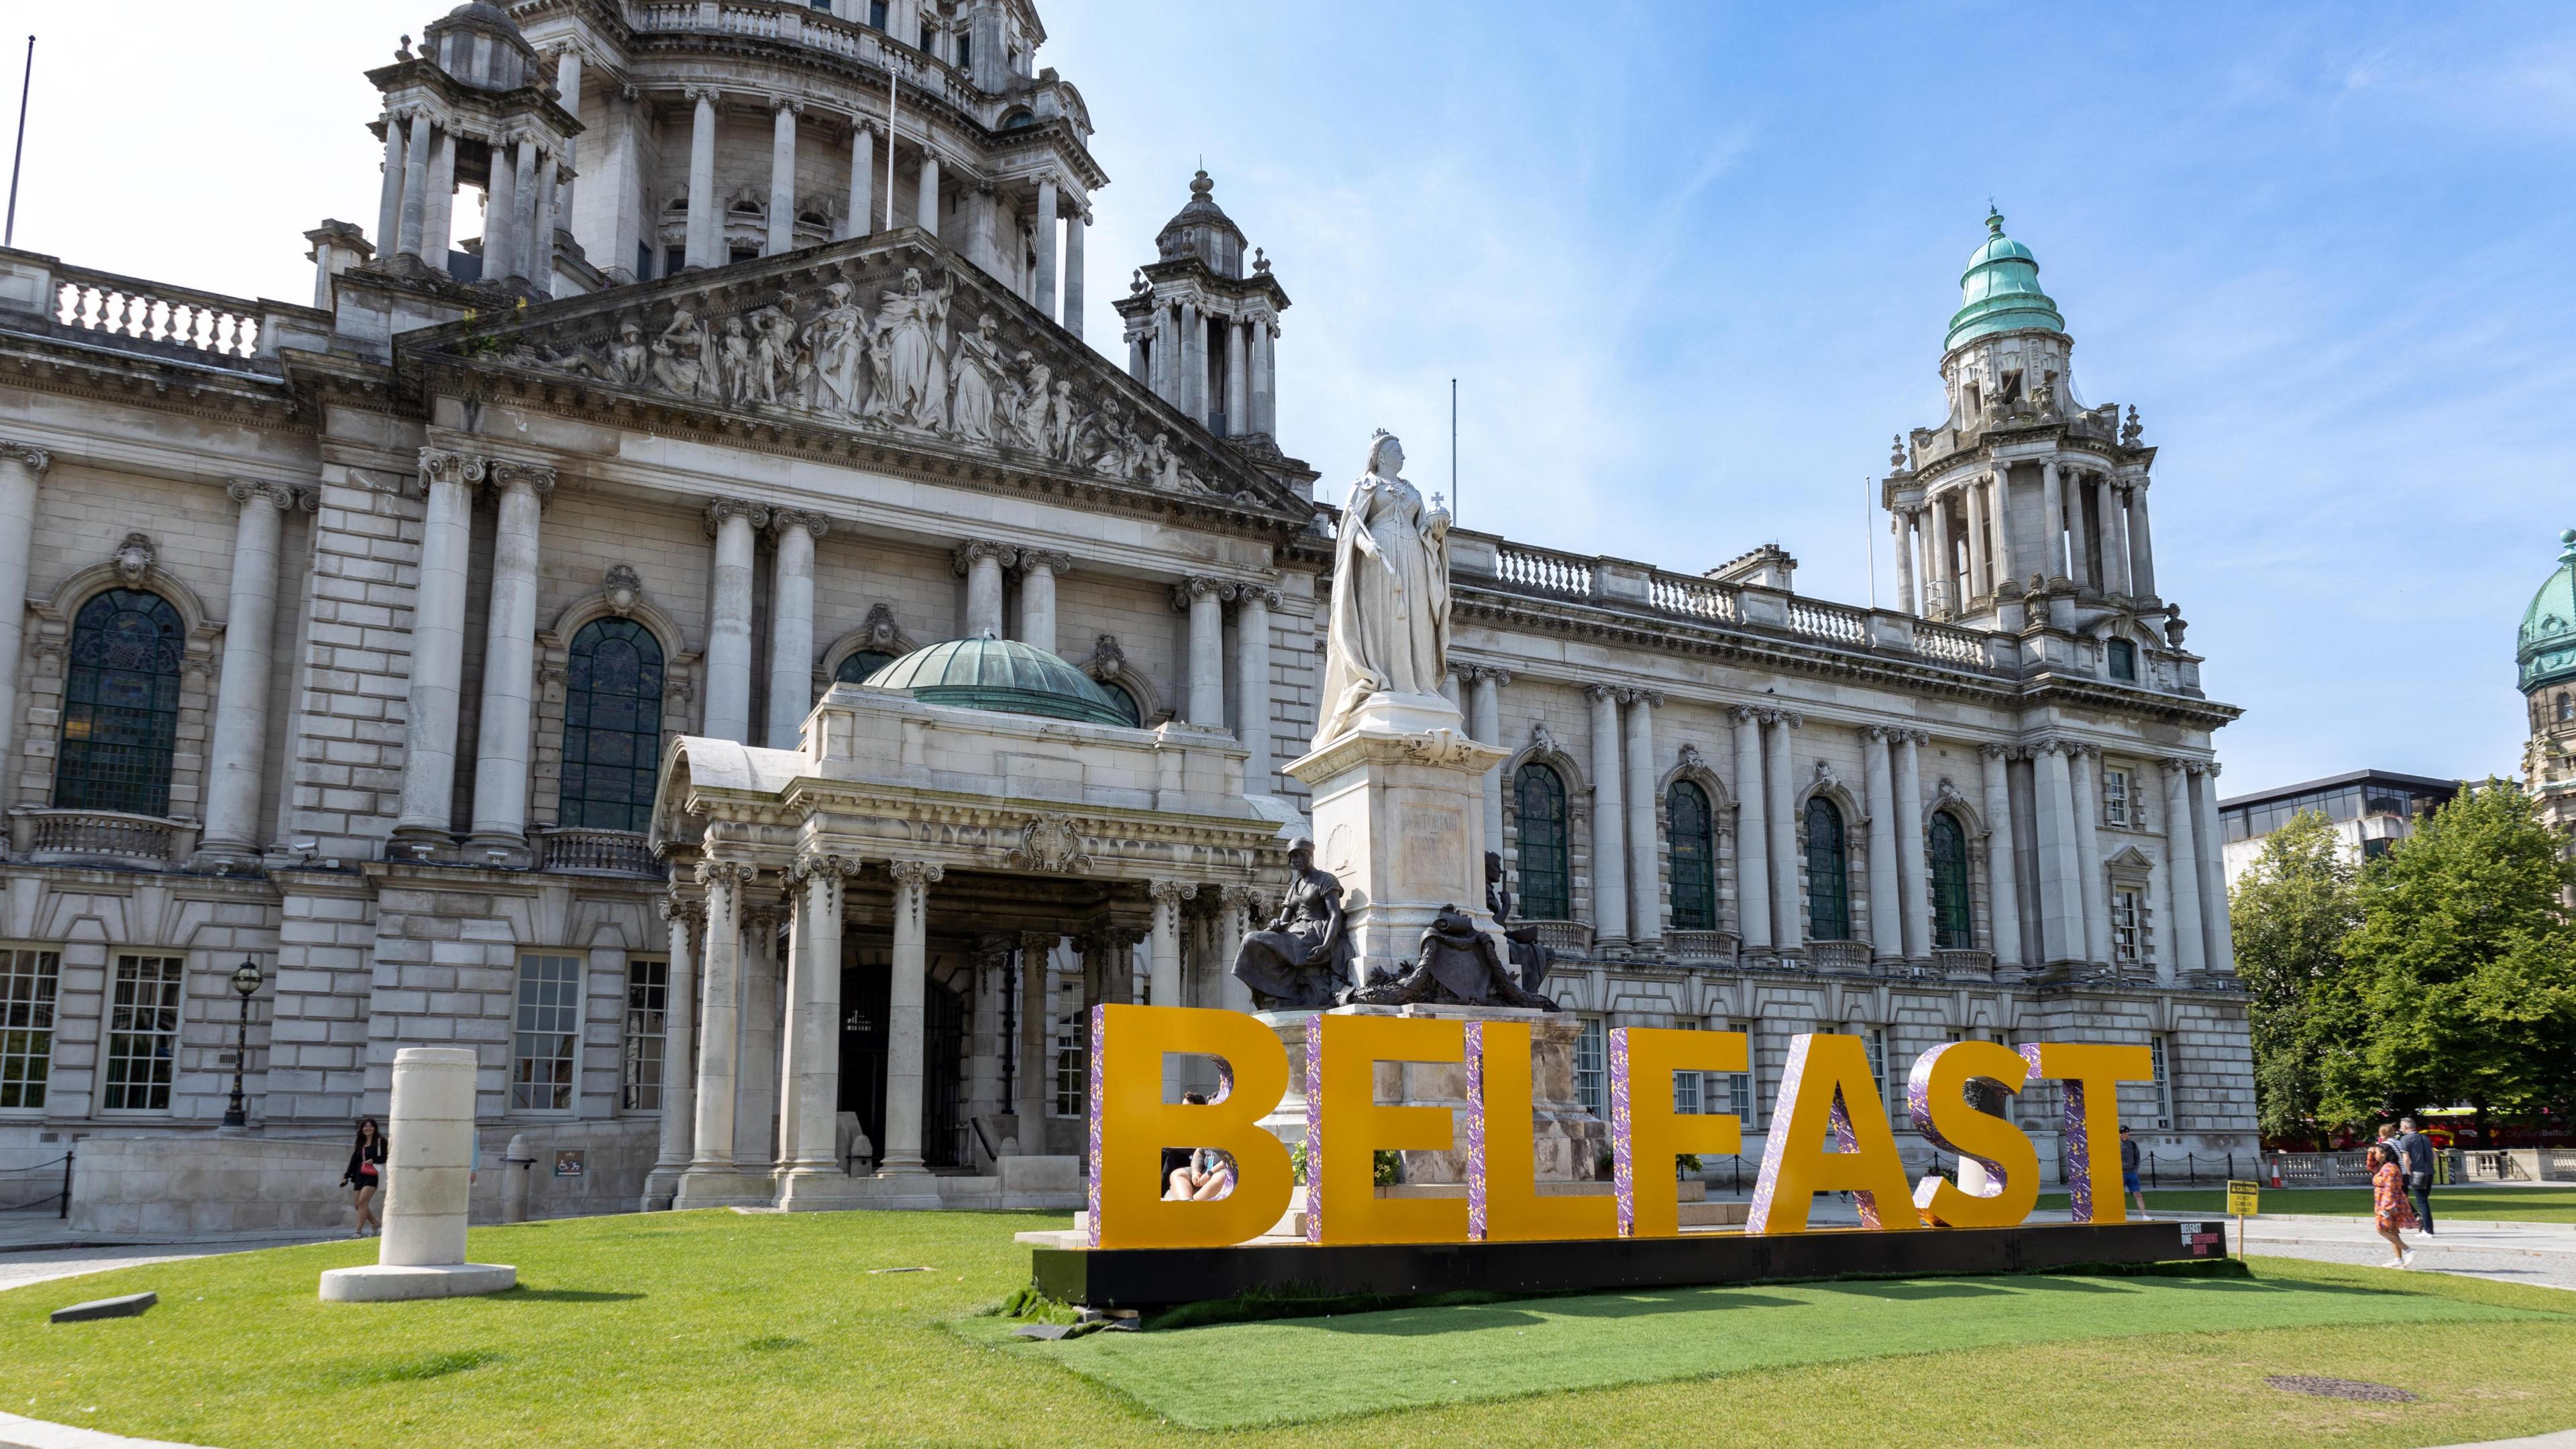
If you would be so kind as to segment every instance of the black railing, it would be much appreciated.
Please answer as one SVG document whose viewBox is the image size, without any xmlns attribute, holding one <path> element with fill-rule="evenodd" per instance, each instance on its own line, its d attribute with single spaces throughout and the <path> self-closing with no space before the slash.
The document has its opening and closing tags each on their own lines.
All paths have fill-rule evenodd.
<svg viewBox="0 0 2576 1449">
<path fill-rule="evenodd" d="M 68 1150 L 61 1159 L 24 1168 L 0 1169 L 0 1213 L 35 1211 L 52 1206 L 57 1218 L 67 1219 L 72 1196 L 75 1153 Z M 38 1177 L 50 1179 L 58 1167 L 60 1172 L 58 1189 L 42 1196 L 22 1201 L 12 1200 Z"/>
</svg>

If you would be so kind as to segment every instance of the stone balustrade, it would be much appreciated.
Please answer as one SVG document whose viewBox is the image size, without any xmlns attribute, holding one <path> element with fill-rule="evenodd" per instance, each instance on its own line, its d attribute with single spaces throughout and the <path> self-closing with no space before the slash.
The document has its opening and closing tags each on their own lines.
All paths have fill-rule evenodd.
<svg viewBox="0 0 2576 1449">
<path fill-rule="evenodd" d="M 36 863 L 91 863 L 168 868 L 185 859 L 195 846 L 197 833 L 192 824 L 165 818 L 102 810 L 21 808 L 10 811 L 12 855 Z"/>
<path fill-rule="evenodd" d="M 662 878 L 666 873 L 663 864 L 655 857 L 644 834 L 624 831 L 575 828 L 553 828 L 542 831 L 540 869 L 551 872 L 594 873 Z"/>
</svg>

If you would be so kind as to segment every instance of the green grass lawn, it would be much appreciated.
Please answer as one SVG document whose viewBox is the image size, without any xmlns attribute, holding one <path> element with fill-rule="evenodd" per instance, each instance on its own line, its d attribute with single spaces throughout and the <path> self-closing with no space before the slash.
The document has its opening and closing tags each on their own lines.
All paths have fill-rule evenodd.
<svg viewBox="0 0 2576 1449">
<path fill-rule="evenodd" d="M 1941 1444 L 2169 1445 L 2174 1442 L 2261 1445 L 2422 1445 L 2531 1434 L 2576 1423 L 2576 1296 L 2514 1285 L 2259 1259 L 2254 1280 L 2010 1278 L 1634 1293 L 1025 1343 L 978 1313 L 1026 1281 L 1027 1254 L 1009 1234 L 1063 1219 L 1007 1214 L 738 1215 L 714 1211 L 477 1229 L 473 1256 L 520 1265 L 522 1288 L 490 1298 L 406 1305 L 320 1305 L 314 1293 L 321 1269 L 371 1260 L 373 1244 L 333 1243 L 138 1268 L 0 1293 L 0 1409 L 116 1432 L 240 1449 L 325 1445 L 510 1446 L 1135 1445 L 1172 1424 L 1370 1413 L 1217 1433 L 1228 1444 Z M 2408 1405 L 2288 1397 L 2261 1384 L 2265 1374 L 2320 1374 L 2399 1384 L 2424 1396 Z M 149 1288 L 163 1303 L 143 1318 L 51 1327 L 44 1314 L 70 1301 Z"/>
<path fill-rule="evenodd" d="M 2442 1187 L 2433 1189 L 2433 1209 L 2437 1225 L 2442 1219 L 2550 1222 L 2576 1224 L 2576 1187 Z M 2357 1188 L 2263 1189 L 2258 1202 L 2265 1213 L 2369 1217 L 2373 1211 L 2371 1189 Z M 2224 1190 L 2149 1190 L 2144 1195 L 2151 1211 L 2220 1215 L 2226 1206 Z M 2064 1210 L 2068 1202 L 2064 1193 L 2041 1194 L 2037 1206 Z"/>
</svg>

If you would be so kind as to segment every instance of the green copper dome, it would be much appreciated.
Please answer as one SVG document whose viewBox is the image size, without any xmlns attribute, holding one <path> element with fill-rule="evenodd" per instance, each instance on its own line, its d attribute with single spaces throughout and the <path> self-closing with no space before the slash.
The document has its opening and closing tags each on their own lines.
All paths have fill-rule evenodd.
<svg viewBox="0 0 2576 1449">
<path fill-rule="evenodd" d="M 951 641 L 916 650 L 882 667 L 863 682 L 870 687 L 905 690 L 926 703 L 1127 727 L 1130 723 L 1095 682 L 1055 654 L 1018 642 L 987 635 Z"/>
<path fill-rule="evenodd" d="M 2561 534 L 2560 566 L 2534 596 L 2523 617 L 2518 636 L 2517 660 L 2520 667 L 2520 688 L 2527 693 L 2544 686 L 2576 678 L 2576 528 Z"/>
<path fill-rule="evenodd" d="M 2064 330 L 2063 317 L 2038 284 L 2038 263 L 2028 247 L 2003 235 L 2003 217 L 1990 209 L 1988 239 L 1974 252 L 1962 277 L 1963 306 L 1952 317 L 1945 343 L 1945 353 L 1976 337 L 2024 329 Z"/>
</svg>

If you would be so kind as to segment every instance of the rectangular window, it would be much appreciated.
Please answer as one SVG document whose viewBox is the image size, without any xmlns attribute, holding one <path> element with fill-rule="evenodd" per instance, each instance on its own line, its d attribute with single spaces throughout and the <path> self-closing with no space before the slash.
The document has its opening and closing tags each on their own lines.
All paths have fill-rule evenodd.
<svg viewBox="0 0 2576 1449">
<path fill-rule="evenodd" d="M 2140 894 L 2136 889 L 2114 889 L 2112 897 L 2112 921 L 2114 940 L 2114 960 L 2124 964 L 2133 964 L 2140 960 L 2141 930 Z"/>
<path fill-rule="evenodd" d="M 2132 824 L 2130 801 L 2130 775 L 2125 769 L 2106 769 L 2103 778 L 2104 823 L 2111 827 L 2127 828 Z"/>
<path fill-rule="evenodd" d="M 1605 1033 L 1603 1020 L 1595 1015 L 1582 1018 L 1574 1056 L 1574 1077 L 1578 1099 L 1585 1108 L 1596 1116 L 1607 1115 L 1607 1101 L 1605 1086 Z"/>
<path fill-rule="evenodd" d="M 686 248 L 682 246 L 672 246 L 665 249 L 662 276 L 667 277 L 679 275 L 686 266 Z"/>
<path fill-rule="evenodd" d="M 23 948 L 0 948 L 0 1109 L 42 1109 L 46 1103 L 60 963 L 58 951 Z"/>
<path fill-rule="evenodd" d="M 651 1112 L 661 1110 L 669 985 L 667 959 L 631 956 L 628 963 L 621 1082 L 621 1110 L 637 1112 Z"/>
<path fill-rule="evenodd" d="M 2152 1082 L 2157 1129 L 2171 1129 L 2175 1117 L 2170 1067 L 2169 1035 L 2156 1033 L 2150 1039 Z"/>
<path fill-rule="evenodd" d="M 2134 642 L 2122 639 L 2108 640 L 2107 659 L 2109 676 L 2115 680 L 2134 682 L 2137 678 L 2136 659 L 2136 648 Z"/>
<path fill-rule="evenodd" d="M 925 19 L 920 28 L 919 48 L 926 53 L 936 56 L 938 52 L 938 31 Z"/>
<path fill-rule="evenodd" d="M 110 1111 L 168 1112 L 179 1031 L 184 957 L 176 955 L 119 954 L 115 964 L 107 1036 L 101 1107 Z"/>
<path fill-rule="evenodd" d="M 1050 1115 L 1059 1118 L 1081 1118 L 1086 1115 L 1088 1063 L 1084 1013 L 1076 1011 L 1055 1016 L 1052 1042 L 1053 1080 Z"/>
<path fill-rule="evenodd" d="M 1746 1035 L 1748 1071 L 1704 1074 L 1702 1089 L 1703 1110 L 1732 1114 L 1740 1119 L 1742 1130 L 1749 1132 L 1757 1128 L 1752 1108 L 1755 1101 L 1751 1028 L 1744 1022 L 1727 1022 L 1719 1029 Z"/>
<path fill-rule="evenodd" d="M 866 12 L 868 25 L 881 31 L 886 29 L 888 17 L 888 0 L 868 0 Z"/>
<path fill-rule="evenodd" d="M 581 1014 L 582 960 L 579 956 L 529 953 L 520 959 L 514 1039 L 511 1110 L 518 1111 L 569 1111 L 573 1108 Z"/>
<path fill-rule="evenodd" d="M 1673 1077 L 1673 1110 L 1678 1115 L 1697 1115 L 1703 1111 L 1702 1074 L 1694 1072 L 1674 1072 Z M 1673 1024 L 1676 1030 L 1698 1030 L 1700 1025 L 1696 1021 L 1678 1020 Z"/>
<path fill-rule="evenodd" d="M 971 33 L 960 31 L 955 37 L 953 45 L 954 52 L 953 63 L 961 69 L 969 67 L 971 60 Z"/>
</svg>

